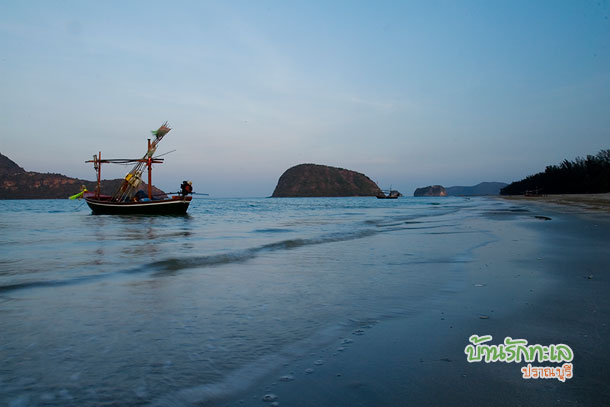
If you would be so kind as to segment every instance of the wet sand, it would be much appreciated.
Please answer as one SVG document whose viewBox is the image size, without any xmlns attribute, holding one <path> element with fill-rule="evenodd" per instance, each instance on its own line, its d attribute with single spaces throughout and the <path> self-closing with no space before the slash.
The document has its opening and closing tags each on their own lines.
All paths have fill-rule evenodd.
<svg viewBox="0 0 610 407">
<path fill-rule="evenodd" d="M 288 363 L 238 397 L 221 405 L 342 406 L 461 406 L 484 405 L 504 406 L 527 405 L 549 406 L 562 405 L 610 405 L 610 349 L 607 345 L 610 329 L 610 218 L 607 214 L 576 214 L 532 204 L 525 200 L 511 210 L 490 211 L 481 218 L 472 220 L 474 226 L 489 228 L 497 237 L 497 241 L 478 249 L 461 270 L 460 284 L 444 288 L 423 303 L 418 311 L 406 317 L 382 319 L 366 323 L 344 334 L 323 348 Z M 527 339 L 530 344 L 568 344 L 574 352 L 574 377 L 563 382 L 556 379 L 522 379 L 520 369 L 526 363 L 467 363 L 464 349 L 473 334 L 494 336 L 493 344 L 501 343 L 507 336 Z M 546 361 L 533 366 L 556 366 Z"/>
</svg>

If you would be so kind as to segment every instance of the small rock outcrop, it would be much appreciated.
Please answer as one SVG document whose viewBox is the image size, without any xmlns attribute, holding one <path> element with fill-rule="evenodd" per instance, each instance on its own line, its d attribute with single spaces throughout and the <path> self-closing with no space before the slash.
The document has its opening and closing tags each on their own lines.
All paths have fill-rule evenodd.
<svg viewBox="0 0 610 407">
<path fill-rule="evenodd" d="M 421 188 L 417 188 L 414 192 L 414 196 L 416 197 L 420 196 L 447 196 L 447 192 L 443 186 L 439 185 L 432 185 L 434 186 L 429 186 Z"/>
<path fill-rule="evenodd" d="M 359 196 L 375 196 L 382 193 L 380 189 L 375 182 L 365 175 L 357 172 L 345 169 L 322 165 L 312 164 L 300 164 L 287 170 L 282 174 L 274 191 L 272 197 L 336 197 Z"/>
</svg>

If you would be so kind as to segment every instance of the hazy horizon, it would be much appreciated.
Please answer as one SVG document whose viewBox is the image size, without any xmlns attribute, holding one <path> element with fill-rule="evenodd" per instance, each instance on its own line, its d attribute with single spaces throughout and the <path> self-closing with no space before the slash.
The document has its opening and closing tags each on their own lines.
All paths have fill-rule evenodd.
<svg viewBox="0 0 610 407">
<path fill-rule="evenodd" d="M 173 129 L 159 146 L 158 154 L 177 149 L 154 169 L 154 184 L 165 190 L 176 190 L 183 179 L 192 179 L 196 190 L 216 196 L 270 196 L 282 172 L 299 163 L 313 163 L 345 168 L 366 174 L 383 188 L 391 186 L 409 196 L 415 188 L 434 184 L 470 186 L 485 181 L 511 182 L 544 170 L 545 166 L 610 148 L 610 8 L 608 2 L 510 1 L 316 2 L 235 1 L 225 2 L 175 2 L 172 6 L 159 2 L 32 2 L 4 1 L 0 6 L 0 66 L 4 136 L 0 140 L 0 151 L 28 171 L 53 172 L 90 180 L 96 176 L 87 159 L 100 150 L 104 157 L 127 158 L 143 156 L 150 132 L 167 120 Z M 129 168 L 104 166 L 103 178 L 122 177 Z"/>
</svg>

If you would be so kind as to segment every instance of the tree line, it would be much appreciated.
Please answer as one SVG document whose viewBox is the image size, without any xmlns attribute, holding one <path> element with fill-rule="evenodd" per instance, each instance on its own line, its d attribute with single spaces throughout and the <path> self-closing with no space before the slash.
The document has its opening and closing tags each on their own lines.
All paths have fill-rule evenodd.
<svg viewBox="0 0 610 407">
<path fill-rule="evenodd" d="M 610 149 L 605 149 L 594 155 L 587 155 L 586 158 L 578 157 L 574 161 L 564 160 L 561 164 L 547 166 L 545 171 L 527 177 L 519 181 L 514 182 L 501 189 L 500 195 L 520 195 L 528 193 L 541 194 L 603 193 L 610 192 Z"/>
</svg>

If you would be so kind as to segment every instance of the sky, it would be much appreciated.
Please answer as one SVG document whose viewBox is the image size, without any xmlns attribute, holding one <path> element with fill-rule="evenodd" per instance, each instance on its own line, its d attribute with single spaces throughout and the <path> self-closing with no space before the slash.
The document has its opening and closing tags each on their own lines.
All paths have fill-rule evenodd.
<svg viewBox="0 0 610 407">
<path fill-rule="evenodd" d="M 138 158 L 144 154 L 149 133 L 167 120 L 173 129 L 162 141 L 157 153 L 176 151 L 165 156 L 165 163 L 153 168 L 154 183 L 167 191 L 175 191 L 183 179 L 193 180 L 194 190 L 218 197 L 269 197 L 284 170 L 304 162 L 347 168 L 366 174 L 383 188 L 393 187 L 410 196 L 416 187 L 431 185 L 473 185 L 483 181 L 511 182 L 544 170 L 545 166 L 610 148 L 610 4 L 607 0 L 381 1 L 111 1 L 0 1 L 0 152 L 30 171 L 53 172 L 93 180 L 96 172 L 85 161 L 100 150 L 106 158 Z M 129 168 L 106 165 L 103 178 L 123 177 Z"/>
</svg>

